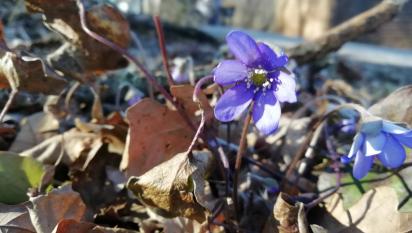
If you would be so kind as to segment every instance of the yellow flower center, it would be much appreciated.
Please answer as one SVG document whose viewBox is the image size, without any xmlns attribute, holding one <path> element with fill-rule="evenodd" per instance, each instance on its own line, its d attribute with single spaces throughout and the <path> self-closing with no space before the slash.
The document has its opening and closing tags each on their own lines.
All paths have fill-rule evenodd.
<svg viewBox="0 0 412 233">
<path fill-rule="evenodd" d="M 264 73 L 253 73 L 252 77 L 251 78 L 252 81 L 255 86 L 262 86 L 267 80 L 266 74 Z"/>
</svg>

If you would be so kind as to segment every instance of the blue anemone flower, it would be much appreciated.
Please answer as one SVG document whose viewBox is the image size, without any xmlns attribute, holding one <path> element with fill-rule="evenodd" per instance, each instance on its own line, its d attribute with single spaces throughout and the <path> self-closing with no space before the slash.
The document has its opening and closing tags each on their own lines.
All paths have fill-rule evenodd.
<svg viewBox="0 0 412 233">
<path fill-rule="evenodd" d="M 356 179 L 360 179 L 367 175 L 372 166 L 374 158 L 377 157 L 381 162 L 385 166 L 392 169 L 401 166 L 405 160 L 406 156 L 406 152 L 404 146 L 412 148 L 412 131 L 396 123 L 380 119 L 374 119 L 376 120 L 366 122 L 361 125 L 360 130 L 354 137 L 354 141 L 347 157 L 343 157 L 342 161 L 346 163 L 355 158 L 353 169 L 353 175 Z"/>
<path fill-rule="evenodd" d="M 288 57 L 282 53 L 279 57 L 267 44 L 261 42 L 257 42 L 248 35 L 240 31 L 232 31 L 226 36 L 226 40 L 231 53 L 235 56 L 236 60 L 225 60 L 219 63 L 214 72 L 214 81 L 219 84 L 225 86 L 231 86 L 221 97 L 218 101 L 215 108 L 215 117 L 219 120 L 225 122 L 231 121 L 237 118 L 254 102 L 252 111 L 253 121 L 260 132 L 264 135 L 269 135 L 277 130 L 281 113 L 280 102 L 296 102 L 295 80 L 292 74 L 284 67 L 288 61 Z"/>
</svg>

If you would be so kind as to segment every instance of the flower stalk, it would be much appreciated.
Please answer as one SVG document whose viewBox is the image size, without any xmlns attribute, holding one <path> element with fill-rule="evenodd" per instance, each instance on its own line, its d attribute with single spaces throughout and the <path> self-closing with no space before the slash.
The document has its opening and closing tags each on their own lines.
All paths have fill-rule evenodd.
<svg viewBox="0 0 412 233">
<path fill-rule="evenodd" d="M 251 122 L 252 117 L 252 113 L 251 110 L 253 106 L 253 102 L 252 105 L 248 112 L 248 113 L 244 120 L 241 136 L 239 143 L 239 148 L 237 152 L 235 164 L 235 170 L 233 178 L 233 186 L 232 199 L 234 203 L 236 218 L 238 221 L 239 219 L 238 190 L 238 179 L 240 170 L 242 163 L 242 159 L 245 152 L 246 146 L 247 145 L 246 140 L 249 126 Z"/>
</svg>

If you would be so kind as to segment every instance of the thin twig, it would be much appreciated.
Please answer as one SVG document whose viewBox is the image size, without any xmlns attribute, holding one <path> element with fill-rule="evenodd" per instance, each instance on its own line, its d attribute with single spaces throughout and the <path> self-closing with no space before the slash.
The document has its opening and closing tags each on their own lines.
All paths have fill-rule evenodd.
<svg viewBox="0 0 412 233">
<path fill-rule="evenodd" d="M 0 122 L 3 122 L 3 119 L 6 114 L 11 106 L 18 92 L 18 90 L 13 88 L 12 88 L 8 99 L 0 114 Z"/>
<path fill-rule="evenodd" d="M 161 22 L 160 17 L 156 15 L 153 16 L 153 21 L 156 29 L 159 45 L 162 57 L 162 61 L 166 75 L 169 86 L 171 86 L 175 84 L 172 77 L 168 61 L 168 57 L 166 48 L 164 35 L 163 28 Z"/>
<path fill-rule="evenodd" d="M 232 198 L 234 203 L 236 219 L 239 220 L 240 218 L 239 214 L 238 197 L 238 178 L 241 166 L 243 155 L 245 151 L 246 145 L 246 139 L 249 126 L 251 121 L 252 115 L 250 109 L 244 121 L 242 132 L 239 144 L 239 149 L 236 156 L 235 166 L 235 170 L 233 180 L 233 189 Z"/>
</svg>

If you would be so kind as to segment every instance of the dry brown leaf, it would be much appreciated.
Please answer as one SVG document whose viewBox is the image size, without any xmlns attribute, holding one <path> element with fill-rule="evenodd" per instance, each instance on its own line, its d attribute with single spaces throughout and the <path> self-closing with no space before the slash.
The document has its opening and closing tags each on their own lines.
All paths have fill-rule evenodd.
<svg viewBox="0 0 412 233">
<path fill-rule="evenodd" d="M 29 11 L 44 14 L 44 21 L 47 26 L 56 32 L 60 34 L 68 41 L 47 58 L 52 62 L 53 67 L 67 74 L 73 75 L 76 78 L 78 73 L 100 72 L 120 68 L 125 66 L 127 62 L 120 54 L 107 46 L 97 41 L 84 32 L 80 24 L 79 10 L 75 0 L 26 0 L 25 3 Z M 108 5 L 97 5 L 87 10 L 86 15 L 88 27 L 93 31 L 115 43 L 121 47 L 126 48 L 130 42 L 129 25 L 126 19 L 115 9 Z"/>
<path fill-rule="evenodd" d="M 327 199 L 327 203 L 326 207 L 331 216 L 326 215 L 321 219 L 319 220 L 318 224 L 330 231 L 337 232 L 344 230 L 347 232 L 385 233 L 390 232 L 412 232 L 412 213 L 400 213 L 397 208 L 399 202 L 396 192 L 393 188 L 381 186 L 366 192 L 359 201 L 348 210 L 344 209 L 341 197 L 337 194 Z M 340 223 L 336 224 L 336 219 Z"/>
<path fill-rule="evenodd" d="M 400 88 L 396 90 L 388 96 L 372 106 L 369 109 L 370 112 L 376 115 L 394 122 L 404 122 L 412 126 L 412 85 L 408 85 Z"/>
<path fill-rule="evenodd" d="M 146 206 L 153 207 L 156 213 L 165 217 L 178 217 L 176 216 L 186 217 L 202 223 L 205 219 L 205 207 L 198 203 L 206 203 L 202 199 L 204 195 L 205 177 L 212 163 L 211 153 L 202 151 L 193 151 L 193 159 L 189 160 L 186 153 L 179 153 L 169 160 L 153 168 L 141 176 L 137 177 L 131 177 L 128 182 L 127 186 Z"/>
<path fill-rule="evenodd" d="M 309 233 L 307 220 L 306 219 L 304 207 L 303 203 L 297 203 L 293 202 L 289 196 L 285 193 L 281 193 L 277 198 L 274 208 L 274 216 L 278 223 L 278 229 L 280 233 Z"/>
<path fill-rule="evenodd" d="M 81 198 L 79 193 L 73 191 L 70 185 L 66 185 L 58 189 L 55 189 L 46 195 L 37 196 L 31 199 L 32 205 L 28 207 L 30 218 L 35 229 L 37 233 L 48 233 L 52 232 L 55 227 L 60 220 L 65 219 L 72 219 L 78 221 L 84 220 L 86 212 L 86 207 Z"/>
<path fill-rule="evenodd" d="M 31 92 L 55 95 L 59 94 L 63 89 L 67 83 L 66 80 L 49 70 L 40 58 L 25 56 L 21 56 L 9 51 L 1 52 L 0 65 L 0 79 L 3 84 L 7 80 L 9 86 L 14 90 L 21 90 Z"/>
<path fill-rule="evenodd" d="M 18 153 L 37 145 L 44 140 L 53 136 L 57 134 L 59 129 L 59 122 L 52 114 L 43 112 L 39 112 L 31 115 L 21 121 L 21 128 L 16 138 L 10 148 L 9 151 Z"/>
<path fill-rule="evenodd" d="M 27 203 L 28 202 L 17 205 L 7 205 L 0 203 L 0 220 L 1 232 L 10 233 L 8 232 L 19 233 L 23 233 L 34 232 L 35 230 L 31 222 L 29 214 L 26 207 Z"/>
<path fill-rule="evenodd" d="M 189 115 L 190 116 L 195 116 L 196 114 L 195 113 L 199 111 L 199 104 L 193 101 L 193 96 L 194 88 L 193 86 L 186 84 L 188 85 L 177 85 L 171 86 L 170 90 L 173 96 L 176 97 L 177 101 L 182 104 L 183 107 Z M 209 120 L 214 119 L 213 109 L 210 105 L 208 100 L 206 96 L 205 96 L 202 91 L 199 96 L 199 98 L 202 108 L 205 112 L 205 117 L 206 121 L 211 121 Z"/>
<path fill-rule="evenodd" d="M 101 138 L 99 135 L 92 133 L 86 133 L 78 132 L 75 128 L 62 134 L 54 136 L 29 149 L 22 152 L 21 153 L 22 156 L 30 156 L 43 163 L 54 164 L 62 155 L 62 163 L 69 165 L 79 158 L 83 154 L 88 153 L 94 148 L 101 145 Z"/>
<path fill-rule="evenodd" d="M 126 117 L 130 125 L 128 136 L 126 140 L 126 145 L 121 164 L 121 168 L 126 171 L 127 176 L 137 175 L 142 175 L 150 169 L 159 164 L 169 159 L 176 154 L 185 151 L 190 144 L 194 133 L 186 124 L 178 113 L 169 109 L 156 101 L 149 99 L 143 99 L 128 109 Z"/>
</svg>

